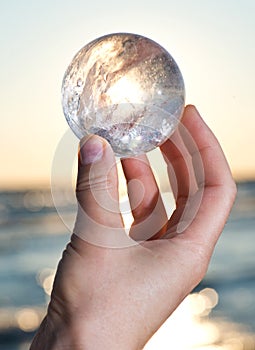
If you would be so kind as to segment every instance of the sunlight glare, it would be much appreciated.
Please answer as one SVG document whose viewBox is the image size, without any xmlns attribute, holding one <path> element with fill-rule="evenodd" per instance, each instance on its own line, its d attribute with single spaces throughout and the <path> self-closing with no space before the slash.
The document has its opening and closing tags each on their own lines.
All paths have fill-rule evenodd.
<svg viewBox="0 0 255 350">
<path fill-rule="evenodd" d="M 199 292 L 199 295 L 203 297 L 205 305 L 205 306 L 207 309 L 211 309 L 215 307 L 218 303 L 219 297 L 217 292 L 212 288 L 206 288 Z"/>
<path fill-rule="evenodd" d="M 54 279 L 54 275 L 50 275 L 46 277 L 43 282 L 43 288 L 45 292 L 47 295 L 51 295 L 51 293 L 53 285 Z"/>
<path fill-rule="evenodd" d="M 22 330 L 27 332 L 35 330 L 39 325 L 40 321 L 40 318 L 36 311 L 32 309 L 28 308 L 24 308 L 16 313 L 16 316 L 17 322 L 19 326 Z"/>
<path fill-rule="evenodd" d="M 111 99 L 112 104 L 131 103 L 137 104 L 141 104 L 143 102 L 142 99 L 142 90 L 139 85 L 133 80 L 128 79 L 126 76 L 124 76 L 108 89 L 107 93 Z"/>
<path fill-rule="evenodd" d="M 237 326 L 219 319 L 215 320 L 208 318 L 208 314 L 218 304 L 218 294 L 213 288 L 206 288 L 197 293 L 193 293 L 186 297 L 182 303 L 153 336 L 143 349 L 146 350 L 157 350 L 155 349 L 166 350 L 172 349 L 179 350 L 234 350 L 253 349 L 255 344 L 254 337 L 247 332 L 241 332 Z"/>
<path fill-rule="evenodd" d="M 43 288 L 45 293 L 49 296 L 51 293 L 55 275 L 56 271 L 53 269 L 46 268 L 44 269 L 43 269 L 38 273 L 36 277 L 37 281 L 38 284 Z"/>
</svg>

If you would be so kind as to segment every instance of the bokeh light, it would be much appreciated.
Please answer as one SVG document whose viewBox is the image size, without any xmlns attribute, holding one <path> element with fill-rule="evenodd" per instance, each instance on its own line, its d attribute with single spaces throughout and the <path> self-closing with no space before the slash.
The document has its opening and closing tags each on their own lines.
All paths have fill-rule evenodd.
<svg viewBox="0 0 255 350">
<path fill-rule="evenodd" d="M 37 329 L 39 325 L 41 320 L 38 314 L 34 309 L 30 308 L 24 308 L 16 313 L 16 318 L 18 325 L 20 329 L 27 332 L 36 330 Z"/>
</svg>

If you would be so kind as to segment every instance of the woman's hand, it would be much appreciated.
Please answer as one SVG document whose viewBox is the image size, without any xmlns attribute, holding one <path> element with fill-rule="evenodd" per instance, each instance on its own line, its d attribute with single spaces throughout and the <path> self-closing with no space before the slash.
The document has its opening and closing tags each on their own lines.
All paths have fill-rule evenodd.
<svg viewBox="0 0 255 350">
<path fill-rule="evenodd" d="M 147 158 L 144 156 L 122 160 L 122 164 L 128 185 L 128 193 L 134 219 L 130 234 L 133 240 L 126 235 L 119 209 L 117 173 L 113 151 L 104 139 L 94 136 L 88 139 L 80 149 L 77 188 L 77 196 L 79 207 L 74 233 L 59 264 L 47 314 L 31 346 L 31 350 L 75 349 L 84 350 L 114 349 L 123 350 L 142 349 L 146 343 L 186 296 L 201 280 L 205 274 L 215 245 L 227 219 L 236 194 L 236 188 L 227 163 L 218 141 L 202 120 L 193 106 L 187 106 L 184 112 L 181 129 L 160 147 L 168 166 L 168 173 L 176 201 L 176 209 L 168 221 L 166 213 L 159 191 Z"/>
</svg>

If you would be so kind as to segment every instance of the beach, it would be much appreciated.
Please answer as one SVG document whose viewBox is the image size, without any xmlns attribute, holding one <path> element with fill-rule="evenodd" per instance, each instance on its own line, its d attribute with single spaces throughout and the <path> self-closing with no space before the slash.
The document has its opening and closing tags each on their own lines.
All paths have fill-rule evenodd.
<svg viewBox="0 0 255 350">
<path fill-rule="evenodd" d="M 255 182 L 243 182 L 238 184 L 238 193 L 236 202 L 216 248 L 208 272 L 203 280 L 147 345 L 146 349 L 171 349 L 179 350 L 200 349 L 255 349 L 255 343 L 255 244 L 254 240 L 255 228 Z M 55 271 L 62 252 L 69 240 L 70 232 L 59 216 L 52 201 L 50 190 L 40 190 L 6 191 L 0 192 L 0 350 L 24 350 L 28 348 L 35 331 L 44 315 L 48 302 Z M 67 193 L 61 192 L 62 213 L 65 217 L 65 222 L 71 222 L 75 214 L 76 204 Z M 184 343 L 182 337 L 182 333 L 186 334 Z M 162 340 L 162 345 L 158 345 Z"/>
</svg>

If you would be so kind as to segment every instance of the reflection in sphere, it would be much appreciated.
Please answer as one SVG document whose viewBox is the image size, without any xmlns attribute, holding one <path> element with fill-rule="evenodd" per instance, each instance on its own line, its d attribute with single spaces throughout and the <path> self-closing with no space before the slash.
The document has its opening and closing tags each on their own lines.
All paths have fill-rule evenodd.
<svg viewBox="0 0 255 350">
<path fill-rule="evenodd" d="M 89 134 L 97 134 L 108 140 L 117 156 L 124 157 L 132 156 L 147 152 L 162 144 L 173 132 L 177 126 L 183 112 L 185 91 L 182 75 L 177 65 L 169 53 L 158 44 L 151 40 L 140 35 L 121 33 L 101 37 L 84 46 L 74 57 L 65 74 L 62 87 L 62 103 L 65 116 L 70 127 L 79 138 Z"/>
</svg>

